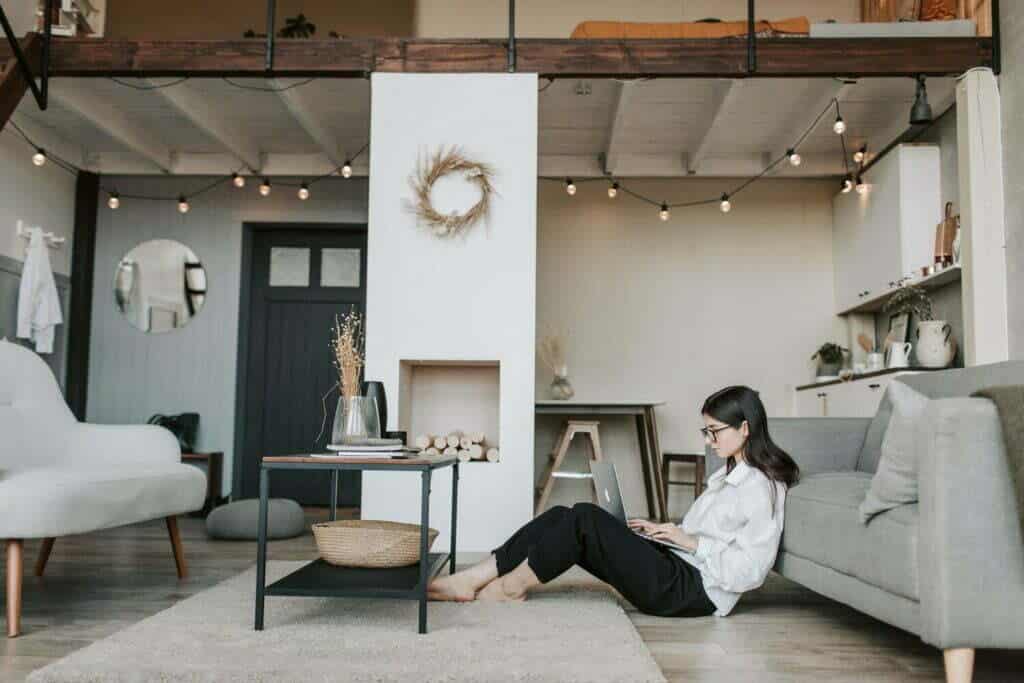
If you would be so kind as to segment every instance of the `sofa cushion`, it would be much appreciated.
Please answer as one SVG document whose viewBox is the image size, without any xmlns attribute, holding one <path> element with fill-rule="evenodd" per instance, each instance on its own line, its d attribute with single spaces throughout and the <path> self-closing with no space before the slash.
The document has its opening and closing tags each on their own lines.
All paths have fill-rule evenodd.
<svg viewBox="0 0 1024 683">
<path fill-rule="evenodd" d="M 858 508 L 871 482 L 871 474 L 856 472 L 845 472 L 809 475 L 787 493 L 784 531 L 781 543 L 782 550 L 910 599 L 918 599 L 917 541 L 918 533 L 918 505 L 905 505 L 880 514 L 865 527 L 858 518 Z"/>
<path fill-rule="evenodd" d="M 916 442 L 917 438 L 917 426 L 929 401 L 927 397 L 901 382 L 892 382 L 887 393 L 893 408 L 893 413 L 882 444 L 882 456 L 870 487 L 859 509 L 861 520 L 866 523 L 877 514 L 904 504 L 916 503 L 918 499 L 918 468 Z"/>
<path fill-rule="evenodd" d="M 206 487 L 204 472 L 187 464 L 173 463 L 154 466 L 88 467 L 61 466 L 22 470 L 0 470 L 0 537 L 27 538 L 54 537 L 82 533 L 190 512 L 202 508 Z"/>
<path fill-rule="evenodd" d="M 887 388 L 879 404 L 877 411 L 870 424 L 857 461 L 856 470 L 873 474 L 877 470 L 881 455 L 882 443 L 892 415 L 892 404 L 889 398 L 889 389 Z"/>
</svg>

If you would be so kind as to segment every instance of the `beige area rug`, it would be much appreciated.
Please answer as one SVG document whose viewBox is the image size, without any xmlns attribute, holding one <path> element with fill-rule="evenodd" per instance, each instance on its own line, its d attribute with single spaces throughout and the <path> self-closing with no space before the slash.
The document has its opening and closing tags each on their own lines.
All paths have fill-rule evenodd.
<svg viewBox="0 0 1024 683">
<path fill-rule="evenodd" d="M 267 597 L 264 632 L 252 631 L 255 567 L 33 673 L 28 680 L 33 683 L 180 681 L 197 682 L 373 681 L 516 682 L 665 683 L 663 675 L 613 593 L 582 570 L 574 569 L 535 593 L 523 604 L 429 603 L 427 635 L 416 634 L 418 602 L 382 599 Z M 271 562 L 266 569 L 269 581 L 282 577 L 303 563 Z"/>
</svg>

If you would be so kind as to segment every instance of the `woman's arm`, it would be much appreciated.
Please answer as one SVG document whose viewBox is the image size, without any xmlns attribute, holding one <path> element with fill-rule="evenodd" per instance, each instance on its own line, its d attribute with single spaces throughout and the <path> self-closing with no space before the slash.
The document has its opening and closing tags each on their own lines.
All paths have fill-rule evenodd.
<svg viewBox="0 0 1024 683">
<path fill-rule="evenodd" d="M 770 513 L 772 509 L 769 489 L 767 485 L 753 489 L 744 501 L 743 507 L 748 511 L 747 520 L 730 540 L 715 539 L 707 536 L 699 536 L 695 552 L 696 556 L 703 562 L 704 568 L 716 581 L 722 589 L 732 592 L 744 592 L 762 585 L 776 558 L 783 527 L 783 511 L 784 489 L 780 488 L 774 515 Z"/>
</svg>

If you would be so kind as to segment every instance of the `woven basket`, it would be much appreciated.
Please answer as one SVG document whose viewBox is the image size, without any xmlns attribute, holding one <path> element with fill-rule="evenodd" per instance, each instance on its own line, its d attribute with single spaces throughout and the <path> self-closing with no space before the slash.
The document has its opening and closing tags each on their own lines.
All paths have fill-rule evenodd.
<svg viewBox="0 0 1024 683">
<path fill-rule="evenodd" d="M 420 562 L 421 526 L 417 525 L 385 521 L 361 520 L 340 520 L 331 522 L 313 524 L 312 528 L 321 557 L 332 565 L 348 567 L 381 568 L 408 566 Z M 428 550 L 440 532 L 430 527 L 428 531 Z"/>
</svg>

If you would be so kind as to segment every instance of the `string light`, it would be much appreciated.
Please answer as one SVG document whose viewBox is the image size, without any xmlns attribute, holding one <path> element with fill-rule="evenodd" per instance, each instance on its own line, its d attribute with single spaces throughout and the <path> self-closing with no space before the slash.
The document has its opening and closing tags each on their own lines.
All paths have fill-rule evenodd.
<svg viewBox="0 0 1024 683">
<path fill-rule="evenodd" d="M 720 210 L 724 213 L 730 212 L 732 207 L 729 195 L 724 193 L 721 197 L 720 206 Z"/>
<path fill-rule="evenodd" d="M 613 182 L 609 187 L 607 191 L 608 197 L 614 199 L 618 196 L 619 185 L 617 182 Z"/>
<path fill-rule="evenodd" d="M 662 203 L 660 209 L 659 216 L 662 221 L 668 221 L 670 217 L 670 213 L 668 205 L 666 203 Z"/>
<path fill-rule="evenodd" d="M 261 196 L 266 197 L 270 195 L 271 189 L 270 181 L 268 178 L 264 178 L 261 183 L 259 187 L 259 192 Z"/>
<path fill-rule="evenodd" d="M 851 192 L 854 187 L 854 183 L 853 178 L 848 174 L 844 179 L 842 183 L 842 187 L 841 192 L 845 194 Z"/>
<path fill-rule="evenodd" d="M 792 148 L 787 151 L 786 155 L 790 164 L 795 167 L 800 166 L 802 162 L 802 157 Z"/>
<path fill-rule="evenodd" d="M 189 212 L 190 206 L 184 195 L 178 197 L 178 210 L 181 214 L 185 214 Z"/>
<path fill-rule="evenodd" d="M 309 198 L 310 194 L 307 183 L 302 183 L 297 193 L 298 198 L 304 201 Z"/>
<path fill-rule="evenodd" d="M 112 192 L 109 194 L 108 203 L 107 201 L 108 206 L 111 210 L 115 210 L 119 208 L 120 204 L 120 200 L 118 192 Z"/>
<path fill-rule="evenodd" d="M 868 191 L 868 186 L 863 179 L 862 176 L 858 175 L 856 181 L 856 192 L 863 195 Z"/>
<path fill-rule="evenodd" d="M 854 162 L 858 164 L 863 163 L 866 158 L 867 149 L 867 145 L 864 145 L 854 153 L 853 158 Z"/>
<path fill-rule="evenodd" d="M 353 170 L 351 164 L 351 160 L 346 160 L 341 168 L 341 174 L 343 178 L 347 179 L 351 178 L 353 174 Z"/>
<path fill-rule="evenodd" d="M 568 195 L 571 196 L 575 195 L 577 191 L 577 187 L 576 186 L 571 178 L 567 178 L 565 181 L 565 189 Z"/>
<path fill-rule="evenodd" d="M 40 167 L 44 165 L 47 160 L 47 156 L 45 150 L 42 148 L 37 148 L 36 152 L 32 157 L 32 161 L 35 166 Z"/>
<path fill-rule="evenodd" d="M 838 135 L 842 135 L 846 132 L 847 128 L 846 124 L 841 115 L 837 114 L 837 116 L 833 126 L 834 133 Z"/>
<path fill-rule="evenodd" d="M 233 185 L 237 188 L 242 188 L 245 186 L 246 182 L 244 177 L 237 173 L 232 173 L 232 179 Z"/>
</svg>

